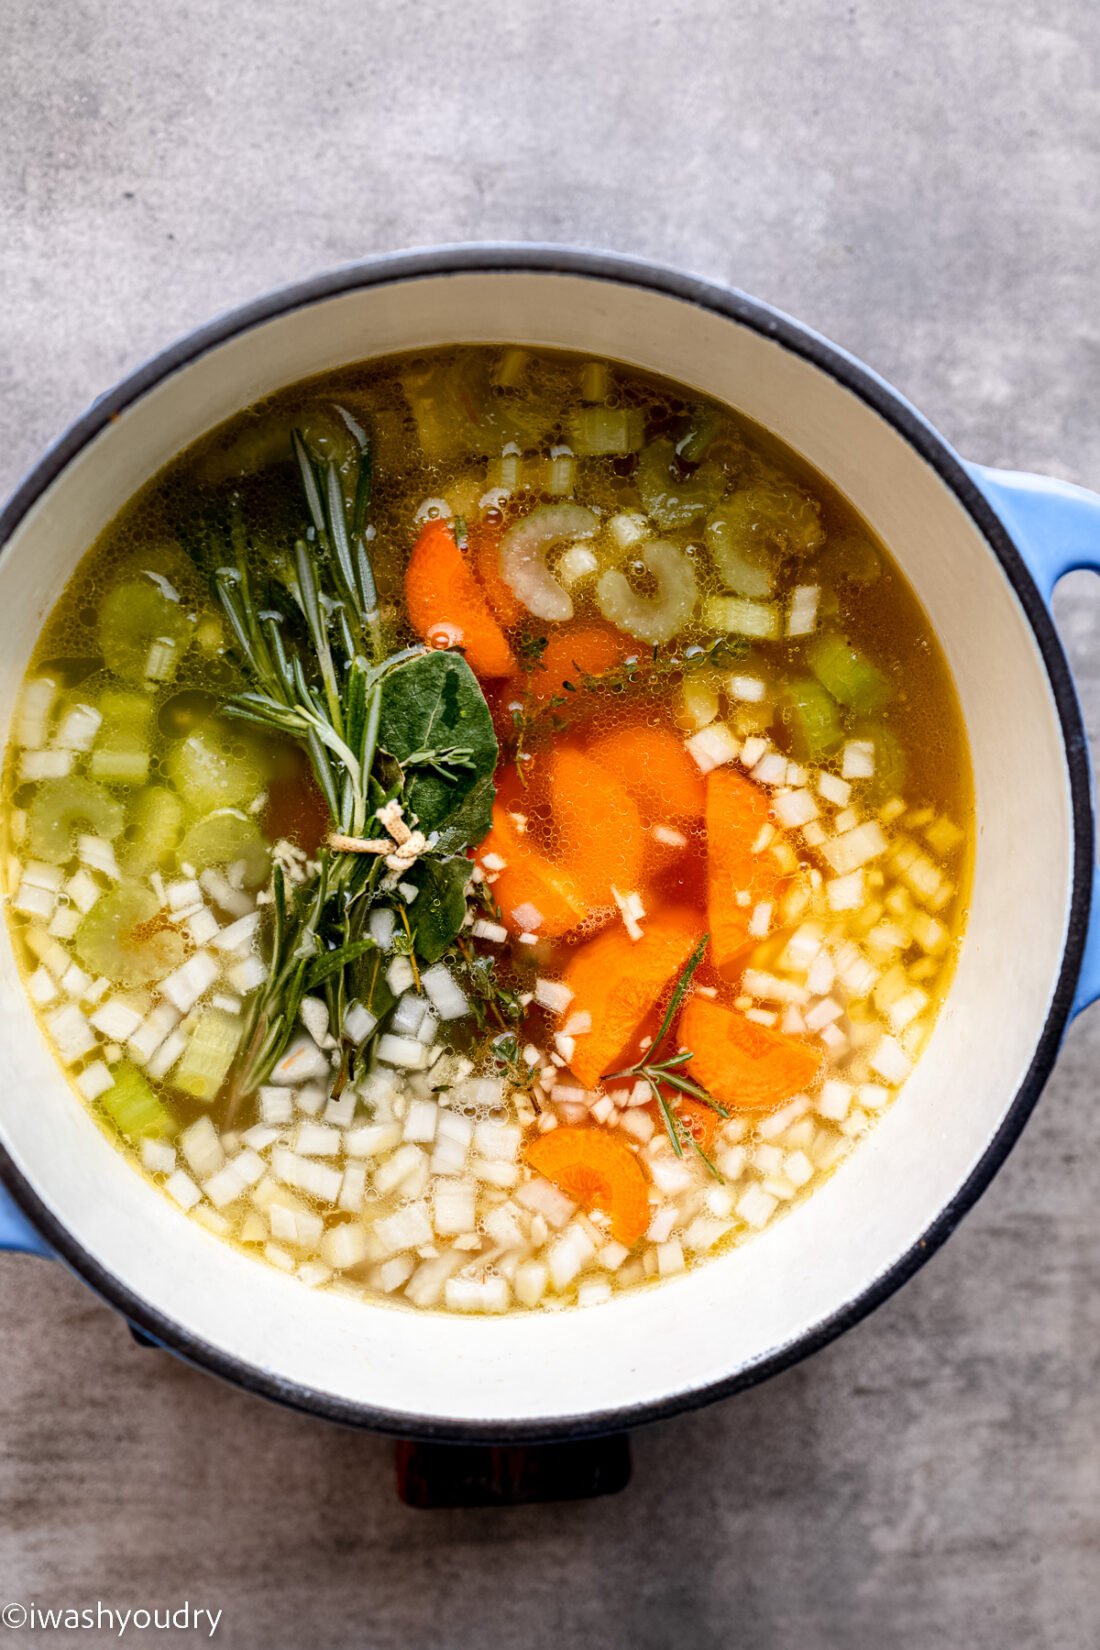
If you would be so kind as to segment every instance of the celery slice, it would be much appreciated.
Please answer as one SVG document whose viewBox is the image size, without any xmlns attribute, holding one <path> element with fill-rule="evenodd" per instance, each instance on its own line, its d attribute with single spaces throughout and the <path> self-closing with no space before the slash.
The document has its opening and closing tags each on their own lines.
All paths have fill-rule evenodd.
<svg viewBox="0 0 1100 1650">
<path fill-rule="evenodd" d="M 873 714 L 882 708 L 891 696 L 891 685 L 887 677 L 858 650 L 838 635 L 822 635 L 815 640 L 808 650 L 807 661 L 814 676 L 839 703 L 861 715 Z"/>
<path fill-rule="evenodd" d="M 607 363 L 600 361 L 588 361 L 582 366 L 580 376 L 580 394 L 583 401 L 593 403 L 606 401 L 610 388 L 610 375 Z"/>
<path fill-rule="evenodd" d="M 151 757 L 149 736 L 154 702 L 148 693 L 125 690 L 109 689 L 101 694 L 98 707 L 104 717 L 89 762 L 89 773 L 100 782 L 138 786 L 145 783 L 148 777 Z"/>
<path fill-rule="evenodd" d="M 625 454 L 638 451 L 641 447 L 643 438 L 643 422 L 641 410 L 637 408 L 614 408 L 603 406 L 592 406 L 580 409 L 570 415 L 568 422 L 569 443 L 578 457 L 588 457 Z"/>
<path fill-rule="evenodd" d="M 148 780 L 150 765 L 150 750 L 146 747 L 123 739 L 98 748 L 93 752 L 89 761 L 89 772 L 94 779 L 102 783 L 135 786 L 143 785 Z"/>
<path fill-rule="evenodd" d="M 836 750 L 844 737 L 844 729 L 836 702 L 821 684 L 813 678 L 802 678 L 785 685 L 780 702 L 780 717 L 788 732 L 790 748 L 794 756 L 802 760 L 818 761 Z"/>
<path fill-rule="evenodd" d="M 177 792 L 162 786 L 151 786 L 141 791 L 134 801 L 127 832 L 130 844 L 126 858 L 127 869 L 137 874 L 145 873 L 172 862 L 184 827 L 185 810 Z"/>
<path fill-rule="evenodd" d="M 109 669 L 124 680 L 136 683 L 171 680 L 190 642 L 192 621 L 180 602 L 167 593 L 173 588 L 167 579 L 147 576 L 119 583 L 103 598 L 98 615 L 98 630 L 100 646 Z"/>
<path fill-rule="evenodd" d="M 701 463 L 720 432 L 722 425 L 722 416 L 718 409 L 713 407 L 697 407 L 684 433 L 676 443 L 676 453 L 684 463 L 695 465 Z"/>
<path fill-rule="evenodd" d="M 651 442 L 642 453 L 638 464 L 637 485 L 646 512 L 664 531 L 688 527 L 702 514 L 714 508 L 723 493 L 725 478 L 721 466 L 713 462 L 703 463 L 689 475 L 684 474 L 679 464 L 674 443 L 668 439 Z"/>
<path fill-rule="evenodd" d="M 704 602 L 704 622 L 711 629 L 763 640 L 774 640 L 780 636 L 780 616 L 778 604 L 751 600 L 738 596 L 711 596 Z"/>
<path fill-rule="evenodd" d="M 215 1098 L 229 1071 L 240 1042 L 242 1030 L 240 1017 L 215 1008 L 208 1008 L 201 1013 L 185 1050 L 171 1078 L 172 1085 L 200 1101 L 209 1102 Z"/>
<path fill-rule="evenodd" d="M 245 883 L 250 886 L 259 886 L 267 879 L 271 853 L 255 821 L 236 809 L 225 808 L 215 811 L 191 825 L 179 846 L 178 859 L 199 869 L 211 867 L 220 868 L 241 861 L 245 863 Z"/>
<path fill-rule="evenodd" d="M 847 738 L 872 741 L 875 749 L 875 768 L 873 778 L 860 783 L 860 794 L 869 800 L 880 802 L 903 791 L 907 774 L 907 757 L 902 743 L 891 729 L 880 722 L 860 721 L 848 730 Z"/>
<path fill-rule="evenodd" d="M 818 503 L 796 486 L 778 481 L 758 480 L 737 488 L 720 506 L 732 539 L 746 552 L 752 545 L 764 547 L 779 558 L 807 556 L 819 550 L 826 540 Z"/>
<path fill-rule="evenodd" d="M 99 1104 L 119 1130 L 125 1135 L 143 1138 L 162 1138 L 176 1134 L 177 1125 L 172 1113 L 155 1093 L 143 1075 L 131 1063 L 123 1062 L 114 1069 L 115 1084 L 100 1097 Z"/>
<path fill-rule="evenodd" d="M 716 507 L 708 518 L 704 535 L 706 544 L 716 568 L 726 588 L 741 596 L 753 599 L 764 599 L 772 594 L 774 586 L 773 559 L 766 541 L 746 532 L 736 505 L 737 495 Z"/>
<path fill-rule="evenodd" d="M 196 730 L 171 746 L 167 759 L 168 776 L 192 814 L 204 815 L 216 809 L 248 804 L 264 789 L 264 780 L 259 755 L 254 744 L 240 733 L 213 724 Z"/>
<path fill-rule="evenodd" d="M 75 852 L 75 837 L 79 832 L 109 839 L 115 838 L 122 829 L 124 818 L 123 806 L 98 786 L 81 776 L 70 776 L 62 779 L 46 780 L 39 785 L 30 802 L 27 815 L 27 840 L 32 857 L 54 864 L 64 864 Z"/>
<path fill-rule="evenodd" d="M 161 980 L 183 961 L 186 949 L 182 936 L 163 921 L 160 904 L 150 889 L 136 882 L 123 882 L 103 894 L 82 921 L 72 945 L 79 962 L 94 976 L 104 975 L 126 988 Z"/>
<path fill-rule="evenodd" d="M 517 347 L 510 347 L 504 352 L 491 371 L 491 382 L 496 388 L 514 390 L 519 388 L 525 375 L 530 358 L 529 350 Z"/>
</svg>

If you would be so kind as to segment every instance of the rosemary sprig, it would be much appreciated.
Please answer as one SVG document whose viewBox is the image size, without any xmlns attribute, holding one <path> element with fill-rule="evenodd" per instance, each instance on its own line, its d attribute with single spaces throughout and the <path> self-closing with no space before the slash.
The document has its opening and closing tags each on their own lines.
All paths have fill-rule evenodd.
<svg viewBox="0 0 1100 1650">
<path fill-rule="evenodd" d="M 709 933 L 703 935 L 677 980 L 659 1028 L 649 1047 L 638 1062 L 627 1068 L 606 1074 L 604 1080 L 632 1078 L 643 1080 L 648 1084 L 676 1155 L 682 1157 L 685 1137 L 715 1179 L 721 1179 L 720 1174 L 691 1131 L 677 1119 L 665 1090 L 669 1089 L 686 1095 L 705 1105 L 723 1118 L 728 1118 L 729 1112 L 700 1086 L 684 1076 L 681 1068 L 693 1058 L 692 1051 L 681 1048 L 663 1059 L 655 1058 L 674 1021 L 680 1006 L 703 959 L 709 939 Z"/>
</svg>

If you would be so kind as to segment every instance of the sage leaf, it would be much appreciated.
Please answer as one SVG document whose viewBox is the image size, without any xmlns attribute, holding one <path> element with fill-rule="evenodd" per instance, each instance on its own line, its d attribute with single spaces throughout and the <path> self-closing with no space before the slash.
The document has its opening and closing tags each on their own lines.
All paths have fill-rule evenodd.
<svg viewBox="0 0 1100 1650">
<path fill-rule="evenodd" d="M 417 955 L 430 964 L 442 957 L 462 929 L 467 909 L 465 891 L 471 869 L 470 863 L 463 858 L 444 860 L 434 859 L 423 860 L 414 875 L 419 892 L 411 911 L 414 918 L 414 942 Z"/>
<path fill-rule="evenodd" d="M 499 750 L 489 710 L 474 673 L 460 654 L 441 651 L 418 655 L 388 674 L 383 681 L 378 745 L 404 766 L 414 756 L 417 760 L 406 773 L 406 799 L 423 833 L 446 832 L 446 848 L 453 849 L 478 840 L 486 833 L 491 802 L 491 781 Z M 445 753 L 462 752 L 461 762 L 447 763 Z M 434 752 L 445 758 L 435 765 L 428 760 Z M 478 800 L 469 808 L 463 806 L 476 791 Z"/>
</svg>

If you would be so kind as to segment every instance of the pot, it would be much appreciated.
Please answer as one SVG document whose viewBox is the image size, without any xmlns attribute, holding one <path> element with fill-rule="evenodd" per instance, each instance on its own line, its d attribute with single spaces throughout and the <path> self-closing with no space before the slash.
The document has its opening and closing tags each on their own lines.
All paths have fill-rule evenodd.
<svg viewBox="0 0 1100 1650">
<path fill-rule="evenodd" d="M 86 548 L 148 477 L 205 431 L 283 385 L 353 360 L 447 342 L 507 341 L 593 352 L 664 374 L 728 403 L 778 434 L 838 486 L 891 549 L 926 608 L 955 678 L 973 755 L 978 829 L 972 902 L 954 984 L 905 1093 L 826 1185 L 796 1211 L 744 1246 L 660 1287 L 627 1293 L 594 1310 L 483 1319 L 424 1313 L 309 1291 L 211 1237 L 132 1170 L 75 1097 L 35 1023 L 5 928 L 0 937 L 0 1176 L 7 1191 L 1 1226 L 6 1246 L 59 1257 L 141 1331 L 194 1364 L 303 1411 L 400 1435 L 449 1440 L 544 1440 L 616 1431 L 730 1394 L 798 1360 L 865 1315 L 904 1282 L 947 1236 L 1002 1164 L 1039 1096 L 1070 1018 L 1100 994 L 1100 921 L 1089 919 L 1094 869 L 1093 813 L 1083 723 L 1048 605 L 1056 579 L 1071 567 L 1100 566 L 1100 498 L 1061 482 L 968 466 L 906 401 L 868 369 L 805 327 L 743 295 L 647 264 L 561 249 L 467 247 L 375 260 L 311 280 L 250 305 L 185 338 L 97 402 L 30 474 L 0 517 L 0 725 L 6 728 L 39 624 Z"/>
</svg>

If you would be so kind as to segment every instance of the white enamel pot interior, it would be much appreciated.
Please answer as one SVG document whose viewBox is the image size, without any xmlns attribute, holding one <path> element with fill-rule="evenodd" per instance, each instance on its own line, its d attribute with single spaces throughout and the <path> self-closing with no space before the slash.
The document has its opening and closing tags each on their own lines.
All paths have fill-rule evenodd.
<svg viewBox="0 0 1100 1650">
<path fill-rule="evenodd" d="M 1049 620 L 1014 552 L 946 446 L 884 384 L 818 338 L 748 299 L 640 265 L 562 252 L 507 248 L 446 251 L 365 265 L 275 296 L 187 340 L 97 405 L 32 476 L 7 513 L 10 536 L 0 560 L 0 726 L 5 727 L 41 621 L 89 545 L 141 484 L 203 432 L 283 384 L 363 358 L 451 342 L 507 341 L 593 352 L 659 372 L 728 403 L 778 434 L 836 484 L 887 543 L 915 588 L 944 647 L 962 703 L 975 771 L 978 833 L 973 901 L 955 982 L 926 1051 L 900 1099 L 822 1190 L 754 1241 L 679 1278 L 587 1310 L 472 1319 L 356 1302 L 306 1288 L 211 1237 L 142 1178 L 94 1125 L 50 1054 L 21 986 L 6 927 L 0 935 L 0 1142 L 5 1182 L 57 1251 L 133 1321 L 189 1359 L 288 1403 L 379 1428 L 435 1436 L 549 1437 L 632 1424 L 736 1389 L 819 1345 L 894 1288 L 944 1235 L 991 1175 L 1023 1122 L 1056 1051 L 1079 958 L 1090 817 L 1077 715 Z"/>
</svg>

